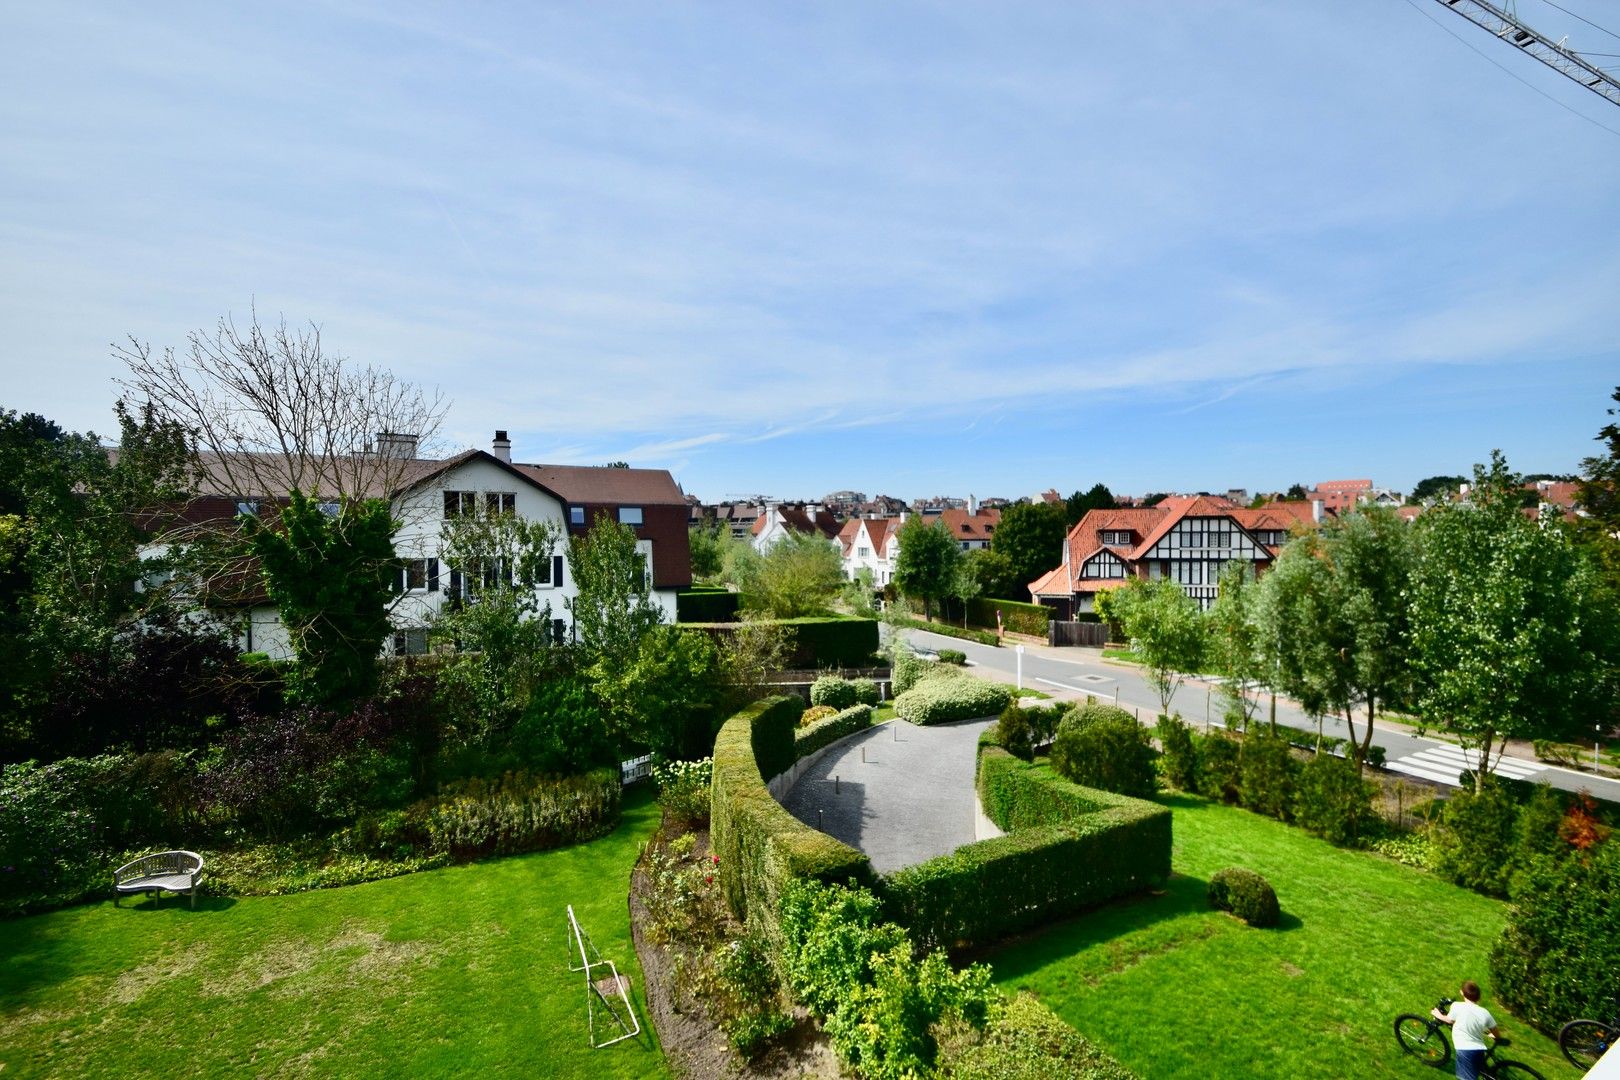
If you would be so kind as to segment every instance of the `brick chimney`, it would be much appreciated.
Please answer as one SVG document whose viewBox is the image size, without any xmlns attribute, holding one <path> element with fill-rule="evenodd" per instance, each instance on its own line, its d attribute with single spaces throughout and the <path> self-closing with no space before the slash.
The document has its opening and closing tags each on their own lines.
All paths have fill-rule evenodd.
<svg viewBox="0 0 1620 1080">
<path fill-rule="evenodd" d="M 511 464 L 511 442 L 505 429 L 497 429 L 492 444 L 492 452 L 493 456 L 505 463 Z"/>
</svg>

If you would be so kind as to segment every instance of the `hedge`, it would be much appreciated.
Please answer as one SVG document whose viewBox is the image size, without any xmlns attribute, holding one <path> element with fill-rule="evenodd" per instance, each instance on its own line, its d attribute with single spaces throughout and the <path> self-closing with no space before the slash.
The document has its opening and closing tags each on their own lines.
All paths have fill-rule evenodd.
<svg viewBox="0 0 1620 1080">
<path fill-rule="evenodd" d="M 727 590 L 705 589 L 695 589 L 676 593 L 676 621 L 680 623 L 719 623 L 736 621 L 740 602 L 740 594 Z"/>
<path fill-rule="evenodd" d="M 965 640 L 992 647 L 1000 644 L 995 632 L 964 628 L 941 622 L 930 622 L 914 618 L 896 617 L 892 620 L 905 627 Z"/>
<path fill-rule="evenodd" d="M 930 725 L 997 715 L 1015 698 L 1010 687 L 965 675 L 941 677 L 941 672 L 930 672 L 910 689 L 896 697 L 894 705 L 897 716 L 917 725 Z M 947 666 L 940 671 L 958 671 Z"/>
<path fill-rule="evenodd" d="M 804 727 L 798 728 L 795 734 L 796 757 L 802 758 L 840 739 L 870 727 L 872 723 L 873 711 L 869 705 L 858 704 Z"/>
<path fill-rule="evenodd" d="M 1136 1076 L 1090 1042 L 1029 993 L 1019 992 L 994 1016 L 980 1039 L 958 1046 L 949 1030 L 942 1038 L 938 1066 L 940 1080 L 1047 1080 L 1059 1076 L 1069 1080 L 1136 1080 Z"/>
<path fill-rule="evenodd" d="M 1170 874 L 1171 811 L 1157 804 L 1074 785 L 1044 768 L 1019 761 L 997 744 L 992 728 L 981 738 L 977 785 L 985 812 L 1008 835 L 964 846 L 949 854 L 886 876 L 881 884 L 887 910 L 924 945 L 985 942 L 1162 883 Z"/>
<path fill-rule="evenodd" d="M 996 627 L 996 613 L 1001 612 L 1005 631 L 1045 638 L 1048 631 L 1048 623 L 1054 619 L 1057 613 L 1053 607 L 1031 603 L 978 597 L 967 602 L 968 621 L 975 626 Z"/>
<path fill-rule="evenodd" d="M 879 651 L 877 620 L 841 617 L 803 617 L 794 619 L 758 620 L 761 624 L 787 626 L 794 644 L 787 666 L 801 668 L 835 668 L 868 666 Z M 735 632 L 739 624 L 732 622 L 686 623 L 690 629 L 700 630 L 719 640 Z"/>
<path fill-rule="evenodd" d="M 781 892 L 791 880 L 802 878 L 833 882 L 871 880 L 870 862 L 863 853 L 799 822 L 773 798 L 764 781 L 790 767 L 798 756 L 795 744 L 797 722 L 802 710 L 802 699 L 787 695 L 758 702 L 731 717 L 716 736 L 711 793 L 711 847 L 720 860 L 722 886 L 729 907 L 739 919 L 750 920 L 774 932 Z"/>
</svg>

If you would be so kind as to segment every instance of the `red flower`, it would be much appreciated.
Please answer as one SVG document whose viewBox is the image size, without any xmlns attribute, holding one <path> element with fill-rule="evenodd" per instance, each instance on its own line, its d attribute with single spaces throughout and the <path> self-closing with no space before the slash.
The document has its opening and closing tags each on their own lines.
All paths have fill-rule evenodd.
<svg viewBox="0 0 1620 1080">
<path fill-rule="evenodd" d="M 711 857 L 713 865 L 718 865 L 720 861 L 718 855 L 712 855 Z"/>
<path fill-rule="evenodd" d="M 712 884 L 713 880 L 713 875 L 706 875 L 705 879 L 705 883 Z"/>
</svg>

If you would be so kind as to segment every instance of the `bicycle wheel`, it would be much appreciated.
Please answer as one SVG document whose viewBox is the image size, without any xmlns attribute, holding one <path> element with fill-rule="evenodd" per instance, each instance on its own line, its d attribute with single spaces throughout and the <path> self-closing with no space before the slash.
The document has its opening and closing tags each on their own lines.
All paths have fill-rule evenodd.
<svg viewBox="0 0 1620 1080">
<path fill-rule="evenodd" d="M 1510 1060 L 1500 1060 L 1488 1065 L 1484 1074 L 1494 1080 L 1546 1080 L 1543 1075 L 1526 1064 Z"/>
<path fill-rule="evenodd" d="M 1451 1058 L 1451 1046 L 1439 1023 L 1430 1018 L 1412 1014 L 1403 1014 L 1394 1021 L 1395 1036 L 1403 1051 L 1436 1068 L 1442 1068 Z"/>
<path fill-rule="evenodd" d="M 1558 1038 L 1559 1046 L 1565 1057 L 1577 1068 L 1584 1072 L 1590 1069 L 1617 1040 L 1617 1032 L 1604 1023 L 1588 1019 L 1577 1019 L 1567 1023 L 1561 1028 Z"/>
</svg>

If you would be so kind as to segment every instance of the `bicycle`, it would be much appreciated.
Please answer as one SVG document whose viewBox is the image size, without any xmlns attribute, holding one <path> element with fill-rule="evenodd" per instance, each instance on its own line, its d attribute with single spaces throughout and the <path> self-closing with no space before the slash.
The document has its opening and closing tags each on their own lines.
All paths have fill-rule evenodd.
<svg viewBox="0 0 1620 1080">
<path fill-rule="evenodd" d="M 1398 1043 L 1404 1052 L 1435 1068 L 1442 1068 L 1451 1060 L 1453 1051 L 1446 1024 L 1430 1015 L 1402 1014 L 1394 1020 L 1394 1032 Z M 1543 1075 L 1525 1063 L 1497 1057 L 1498 1049 L 1510 1045 L 1510 1040 L 1500 1037 L 1487 1050 L 1480 1074 L 1483 1080 L 1546 1080 Z M 1442 1013 L 1448 1012 L 1453 1003 L 1452 999 L 1442 998 L 1435 1008 Z"/>
<path fill-rule="evenodd" d="M 1591 1019 L 1578 1019 L 1568 1022 L 1560 1029 L 1558 1040 L 1560 1049 L 1568 1060 L 1583 1073 L 1587 1071 L 1612 1047 L 1620 1043 L 1620 998 L 1616 998 L 1616 1014 L 1607 1023 Z"/>
</svg>

